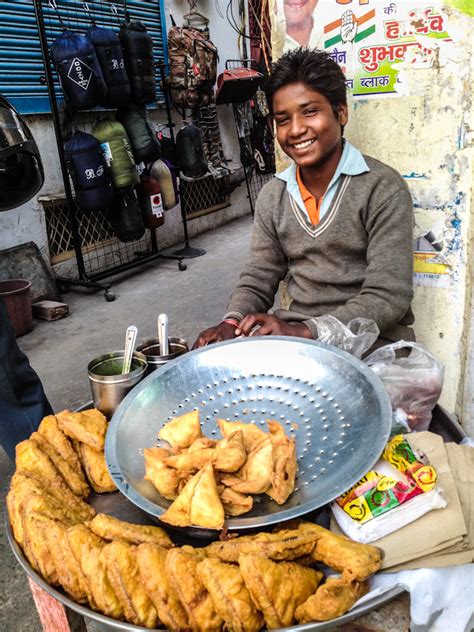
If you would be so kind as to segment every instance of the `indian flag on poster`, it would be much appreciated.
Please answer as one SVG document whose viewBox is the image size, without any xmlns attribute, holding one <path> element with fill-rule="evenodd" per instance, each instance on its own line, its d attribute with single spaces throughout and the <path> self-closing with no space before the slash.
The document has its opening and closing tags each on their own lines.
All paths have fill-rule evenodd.
<svg viewBox="0 0 474 632">
<path fill-rule="evenodd" d="M 346 10 L 340 18 L 333 21 L 324 27 L 324 48 L 326 49 L 341 43 L 345 43 L 348 41 L 358 42 L 366 38 L 375 33 L 376 29 L 375 20 L 375 8 L 358 17 L 350 10 Z"/>
</svg>

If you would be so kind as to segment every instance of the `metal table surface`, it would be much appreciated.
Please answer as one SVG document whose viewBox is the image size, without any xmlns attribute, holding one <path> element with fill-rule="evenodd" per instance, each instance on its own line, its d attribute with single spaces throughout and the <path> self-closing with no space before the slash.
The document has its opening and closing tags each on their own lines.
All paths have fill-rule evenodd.
<svg viewBox="0 0 474 632">
<path fill-rule="evenodd" d="M 59 588 L 53 588 L 37 573 L 32 568 L 13 537 L 7 513 L 5 508 L 5 518 L 7 539 L 17 560 L 25 571 L 40 587 L 67 607 L 81 615 L 87 620 L 92 620 L 96 629 L 106 632 L 120 631 L 135 632 L 145 632 L 147 628 L 116 620 L 96 612 L 74 601 Z M 119 491 L 108 494 L 95 494 L 91 496 L 90 500 L 97 512 L 107 513 L 123 520 L 140 524 L 155 524 L 149 516 L 129 501 Z M 340 617 L 331 621 L 292 626 L 286 629 L 295 632 L 323 632 L 350 622 L 388 603 L 404 593 L 403 588 L 397 586 L 387 592 L 374 598 Z M 433 412 L 433 419 L 430 429 L 443 437 L 446 442 L 452 441 L 457 443 L 466 436 L 462 428 L 455 419 L 440 407 L 436 406 Z M 170 535 L 177 544 L 189 543 L 190 539 L 177 537 L 170 529 Z M 323 521 L 323 509 L 318 512 L 318 522 Z M 197 540 L 192 542 L 195 546 L 206 544 L 201 540 Z M 84 405 L 81 409 L 91 408 L 92 402 Z"/>
</svg>

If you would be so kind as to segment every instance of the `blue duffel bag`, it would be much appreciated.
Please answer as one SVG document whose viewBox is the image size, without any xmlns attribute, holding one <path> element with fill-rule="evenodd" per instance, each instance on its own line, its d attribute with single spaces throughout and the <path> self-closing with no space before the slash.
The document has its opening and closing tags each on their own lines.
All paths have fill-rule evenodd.
<svg viewBox="0 0 474 632">
<path fill-rule="evenodd" d="M 124 57 L 118 34 L 112 30 L 96 26 L 92 26 L 86 33 L 86 37 L 92 42 L 102 73 L 106 86 L 107 91 L 105 97 L 104 105 L 111 107 L 118 107 L 130 101 L 130 85 L 124 59 Z"/>
<path fill-rule="evenodd" d="M 100 143 L 94 136 L 77 130 L 65 144 L 65 155 L 69 171 L 74 187 L 76 204 L 82 211 L 91 212 L 107 208 L 113 200 L 114 192 L 103 152 Z"/>
<path fill-rule="evenodd" d="M 106 91 L 106 87 L 100 66 L 91 41 L 84 36 L 66 30 L 52 43 L 50 51 L 52 61 L 59 76 L 68 108 L 73 111 L 89 109 L 93 108 L 104 101 Z"/>
</svg>

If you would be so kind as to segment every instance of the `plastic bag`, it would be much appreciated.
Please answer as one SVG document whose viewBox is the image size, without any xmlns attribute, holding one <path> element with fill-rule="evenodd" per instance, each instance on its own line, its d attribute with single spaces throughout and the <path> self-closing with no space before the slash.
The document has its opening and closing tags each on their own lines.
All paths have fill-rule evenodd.
<svg viewBox="0 0 474 632">
<path fill-rule="evenodd" d="M 407 341 L 399 341 L 379 348 L 365 359 L 366 364 L 380 377 L 389 395 L 394 412 L 400 409 L 406 413 L 409 426 L 411 430 L 418 431 L 428 430 L 432 416 L 432 411 L 438 400 L 442 389 L 444 376 L 444 367 L 428 350 L 418 343 Z M 396 351 L 405 348 L 411 348 L 410 354 L 406 357 L 396 358 Z"/>
<path fill-rule="evenodd" d="M 379 329 L 375 321 L 364 318 L 358 318 L 351 320 L 346 326 L 332 315 L 324 315 L 316 319 L 318 334 L 318 340 L 337 347 L 351 354 L 360 359 L 365 352 L 374 344 L 379 335 Z"/>
</svg>

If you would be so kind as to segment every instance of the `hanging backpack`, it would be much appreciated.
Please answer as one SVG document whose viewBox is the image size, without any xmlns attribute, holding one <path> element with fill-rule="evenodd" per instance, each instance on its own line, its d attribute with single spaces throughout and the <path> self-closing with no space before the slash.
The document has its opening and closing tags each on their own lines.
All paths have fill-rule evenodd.
<svg viewBox="0 0 474 632">
<path fill-rule="evenodd" d="M 179 130 L 176 139 L 176 150 L 179 166 L 182 173 L 189 178 L 197 178 L 206 174 L 208 170 L 208 164 L 205 158 L 201 132 L 194 124 L 188 124 Z"/>
<path fill-rule="evenodd" d="M 126 189 L 121 191 L 117 191 L 112 205 L 111 206 L 109 212 L 110 221 L 113 229 L 118 239 L 122 242 L 126 242 L 135 241 L 141 238 L 145 232 L 145 227 L 140 209 L 134 192 L 130 189 Z"/>
<path fill-rule="evenodd" d="M 105 100 L 102 104 L 111 107 L 117 107 L 130 101 L 130 86 L 126 69 L 123 53 L 118 34 L 109 29 L 98 27 L 94 25 L 86 31 L 86 36 L 93 45 L 102 73 L 106 86 L 106 91 Z"/>
<path fill-rule="evenodd" d="M 193 28 L 172 26 L 168 34 L 168 49 L 170 72 L 168 83 L 174 105 L 183 108 L 193 108 L 206 105 L 210 103 L 216 78 L 218 54 L 217 49 L 202 31 Z"/>
<path fill-rule="evenodd" d="M 161 157 L 161 151 L 159 142 L 147 119 L 146 107 L 134 104 L 130 104 L 119 109 L 116 114 L 116 118 L 125 128 L 131 144 L 136 163 L 145 162 L 153 162 Z"/>
<path fill-rule="evenodd" d="M 134 102 L 142 104 L 153 103 L 156 99 L 156 83 L 153 50 L 153 41 L 151 37 L 148 33 L 144 24 L 139 21 L 127 21 L 121 25 L 119 33 L 120 41 L 123 49 L 125 62 L 130 83 L 131 93 L 131 97 Z"/>
<path fill-rule="evenodd" d="M 91 42 L 84 36 L 65 30 L 62 35 L 55 39 L 50 50 L 51 58 L 60 80 L 67 106 L 70 110 L 75 111 L 93 108 L 103 101 L 106 92 L 106 88 L 101 69 Z"/>
<path fill-rule="evenodd" d="M 144 223 L 147 228 L 155 228 L 164 224 L 165 220 L 163 212 L 163 204 L 160 186 L 157 180 L 147 175 L 142 174 L 140 178 L 140 182 L 137 186 L 138 199 L 141 210 Z"/>
<path fill-rule="evenodd" d="M 149 174 L 158 182 L 160 188 L 164 211 L 173 208 L 178 203 L 178 199 L 171 171 L 167 164 L 162 160 L 158 160 L 153 163 Z"/>
<path fill-rule="evenodd" d="M 113 191 L 107 167 L 100 144 L 94 136 L 77 130 L 72 137 L 65 143 L 65 155 L 68 167 L 74 186 L 76 203 L 81 210 L 91 212 L 107 208 L 113 199 Z"/>
<path fill-rule="evenodd" d="M 92 130 L 92 134 L 101 144 L 105 159 L 110 169 L 113 184 L 117 188 L 124 188 L 132 186 L 139 180 L 131 147 L 127 134 L 123 126 L 117 121 L 106 119 L 96 123 Z"/>
</svg>

